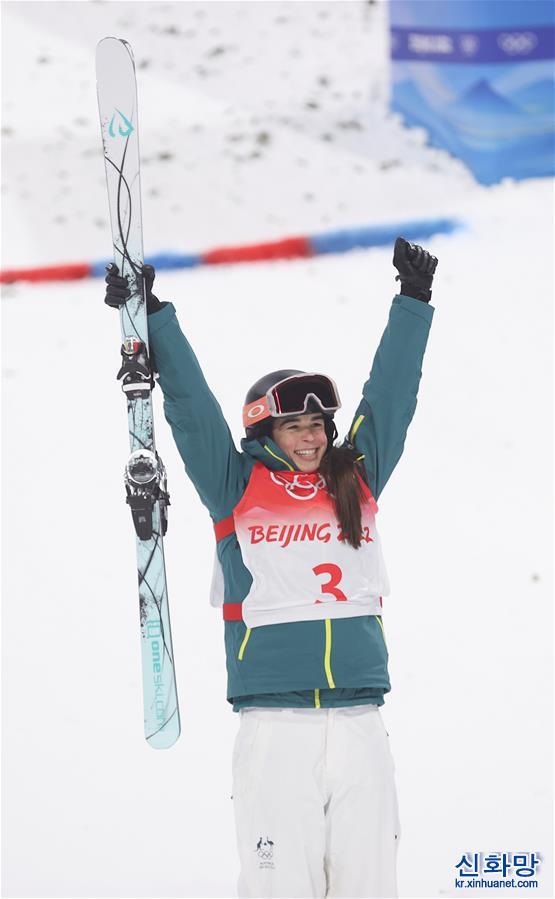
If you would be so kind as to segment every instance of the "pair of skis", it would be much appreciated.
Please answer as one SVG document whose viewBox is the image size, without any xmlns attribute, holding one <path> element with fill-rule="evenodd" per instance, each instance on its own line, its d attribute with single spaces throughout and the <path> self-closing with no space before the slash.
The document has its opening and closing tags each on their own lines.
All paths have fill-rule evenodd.
<svg viewBox="0 0 555 899">
<path fill-rule="evenodd" d="M 154 383 L 149 357 L 147 315 L 142 274 L 143 256 L 136 77 L 133 56 L 129 44 L 117 38 L 107 37 L 98 43 L 96 55 L 97 91 L 105 160 L 114 260 L 121 276 L 127 276 L 131 295 L 120 311 L 122 364 L 118 374 L 127 402 L 130 454 L 125 470 L 125 485 L 136 533 L 142 661 L 145 739 L 155 749 L 169 748 L 181 734 L 171 634 L 163 545 L 169 501 L 164 467 L 156 451 L 153 422 L 152 391 Z"/>
</svg>

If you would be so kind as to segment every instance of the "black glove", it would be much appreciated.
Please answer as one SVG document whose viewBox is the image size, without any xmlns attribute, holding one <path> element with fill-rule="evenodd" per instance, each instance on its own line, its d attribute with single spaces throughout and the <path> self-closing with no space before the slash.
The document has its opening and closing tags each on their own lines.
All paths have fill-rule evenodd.
<svg viewBox="0 0 555 899">
<path fill-rule="evenodd" d="M 128 285 L 128 278 L 119 276 L 119 269 L 115 263 L 111 263 L 106 268 L 108 273 L 105 279 L 107 286 L 105 298 L 105 303 L 114 308 L 120 308 L 128 300 L 131 295 Z M 163 305 L 152 292 L 152 288 L 155 277 L 155 270 L 153 266 L 149 265 L 143 265 L 142 270 L 143 275 L 147 310 L 147 314 L 149 315 L 161 309 Z"/>
<path fill-rule="evenodd" d="M 437 258 L 422 248 L 407 241 L 403 237 L 398 237 L 395 242 L 393 264 L 399 273 L 395 278 L 401 282 L 401 293 L 424 302 L 429 302 L 431 298 L 431 289 L 433 278 L 438 262 Z"/>
</svg>

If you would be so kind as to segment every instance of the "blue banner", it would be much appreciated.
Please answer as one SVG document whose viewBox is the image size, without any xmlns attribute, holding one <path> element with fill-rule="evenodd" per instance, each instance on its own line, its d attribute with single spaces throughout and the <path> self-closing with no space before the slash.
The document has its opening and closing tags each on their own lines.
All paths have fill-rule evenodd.
<svg viewBox="0 0 555 899">
<path fill-rule="evenodd" d="M 391 40 L 391 59 L 396 60 L 463 63 L 503 63 L 519 61 L 546 60 L 555 58 L 555 28 L 550 26 L 540 27 L 528 27 L 517 29 L 498 28 L 482 29 L 448 29 L 408 28 L 392 26 L 390 30 Z"/>
<path fill-rule="evenodd" d="M 446 149 L 466 163 L 482 184 L 493 184 L 505 177 L 524 178 L 555 175 L 555 65 L 555 5 L 553 0 L 419 0 L 389 0 L 392 87 L 391 108 L 401 114 L 406 124 L 427 129 L 431 145 Z"/>
</svg>

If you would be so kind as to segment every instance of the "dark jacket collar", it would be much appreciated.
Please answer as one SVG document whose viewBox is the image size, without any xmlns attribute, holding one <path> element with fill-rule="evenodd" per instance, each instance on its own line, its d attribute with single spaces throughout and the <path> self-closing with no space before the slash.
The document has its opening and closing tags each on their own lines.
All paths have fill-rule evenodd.
<svg viewBox="0 0 555 899">
<path fill-rule="evenodd" d="M 299 470 L 298 468 L 288 455 L 276 445 L 270 437 L 265 437 L 260 441 L 256 439 L 252 440 L 248 440 L 244 437 L 241 441 L 241 449 L 254 460 L 262 462 L 266 467 L 272 470 Z"/>
</svg>

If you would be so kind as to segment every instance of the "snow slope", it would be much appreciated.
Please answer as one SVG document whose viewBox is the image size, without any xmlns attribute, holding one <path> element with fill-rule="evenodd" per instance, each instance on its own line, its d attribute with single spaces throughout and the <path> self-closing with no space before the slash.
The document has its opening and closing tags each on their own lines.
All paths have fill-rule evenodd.
<svg viewBox="0 0 555 899">
<path fill-rule="evenodd" d="M 458 161 L 426 146 L 423 132 L 406 130 L 387 111 L 386 6 L 356 2 L 178 3 L 162 2 L 6 3 L 2 5 L 3 109 L 2 266 L 104 258 L 110 245 L 94 81 L 94 48 L 99 38 L 112 33 L 131 41 L 139 67 L 146 255 L 164 249 L 184 250 L 364 223 L 448 213 L 465 219 L 466 231 L 431 242 L 440 261 L 434 293 L 435 315 L 416 414 L 401 461 L 380 501 L 381 533 L 393 587 L 384 612 L 393 689 L 382 709 L 395 757 L 403 832 L 398 856 L 401 896 L 454 896 L 455 865 L 464 852 L 535 851 L 545 856 L 537 896 L 551 896 L 552 615 L 551 610 L 552 305 L 553 183 L 543 180 L 481 188 Z M 235 895 L 236 871 L 229 760 L 237 722 L 225 700 L 223 625 L 207 602 L 214 543 L 210 522 L 186 478 L 156 396 L 158 447 L 167 467 L 172 501 L 166 555 L 183 735 L 171 752 L 154 753 L 143 741 L 133 532 L 121 485 L 127 450 L 125 406 L 115 381 L 119 354 L 118 317 L 104 306 L 102 281 L 41 286 L 13 285 L 3 289 L 4 541 L 4 895 L 16 897 L 226 897 Z M 309 260 L 164 273 L 156 280 L 157 296 L 172 301 L 238 441 L 241 435 L 240 409 L 246 388 L 263 372 L 284 366 L 327 370 L 338 382 L 345 403 L 337 424 L 346 430 L 395 293 L 390 249 Z"/>
</svg>

